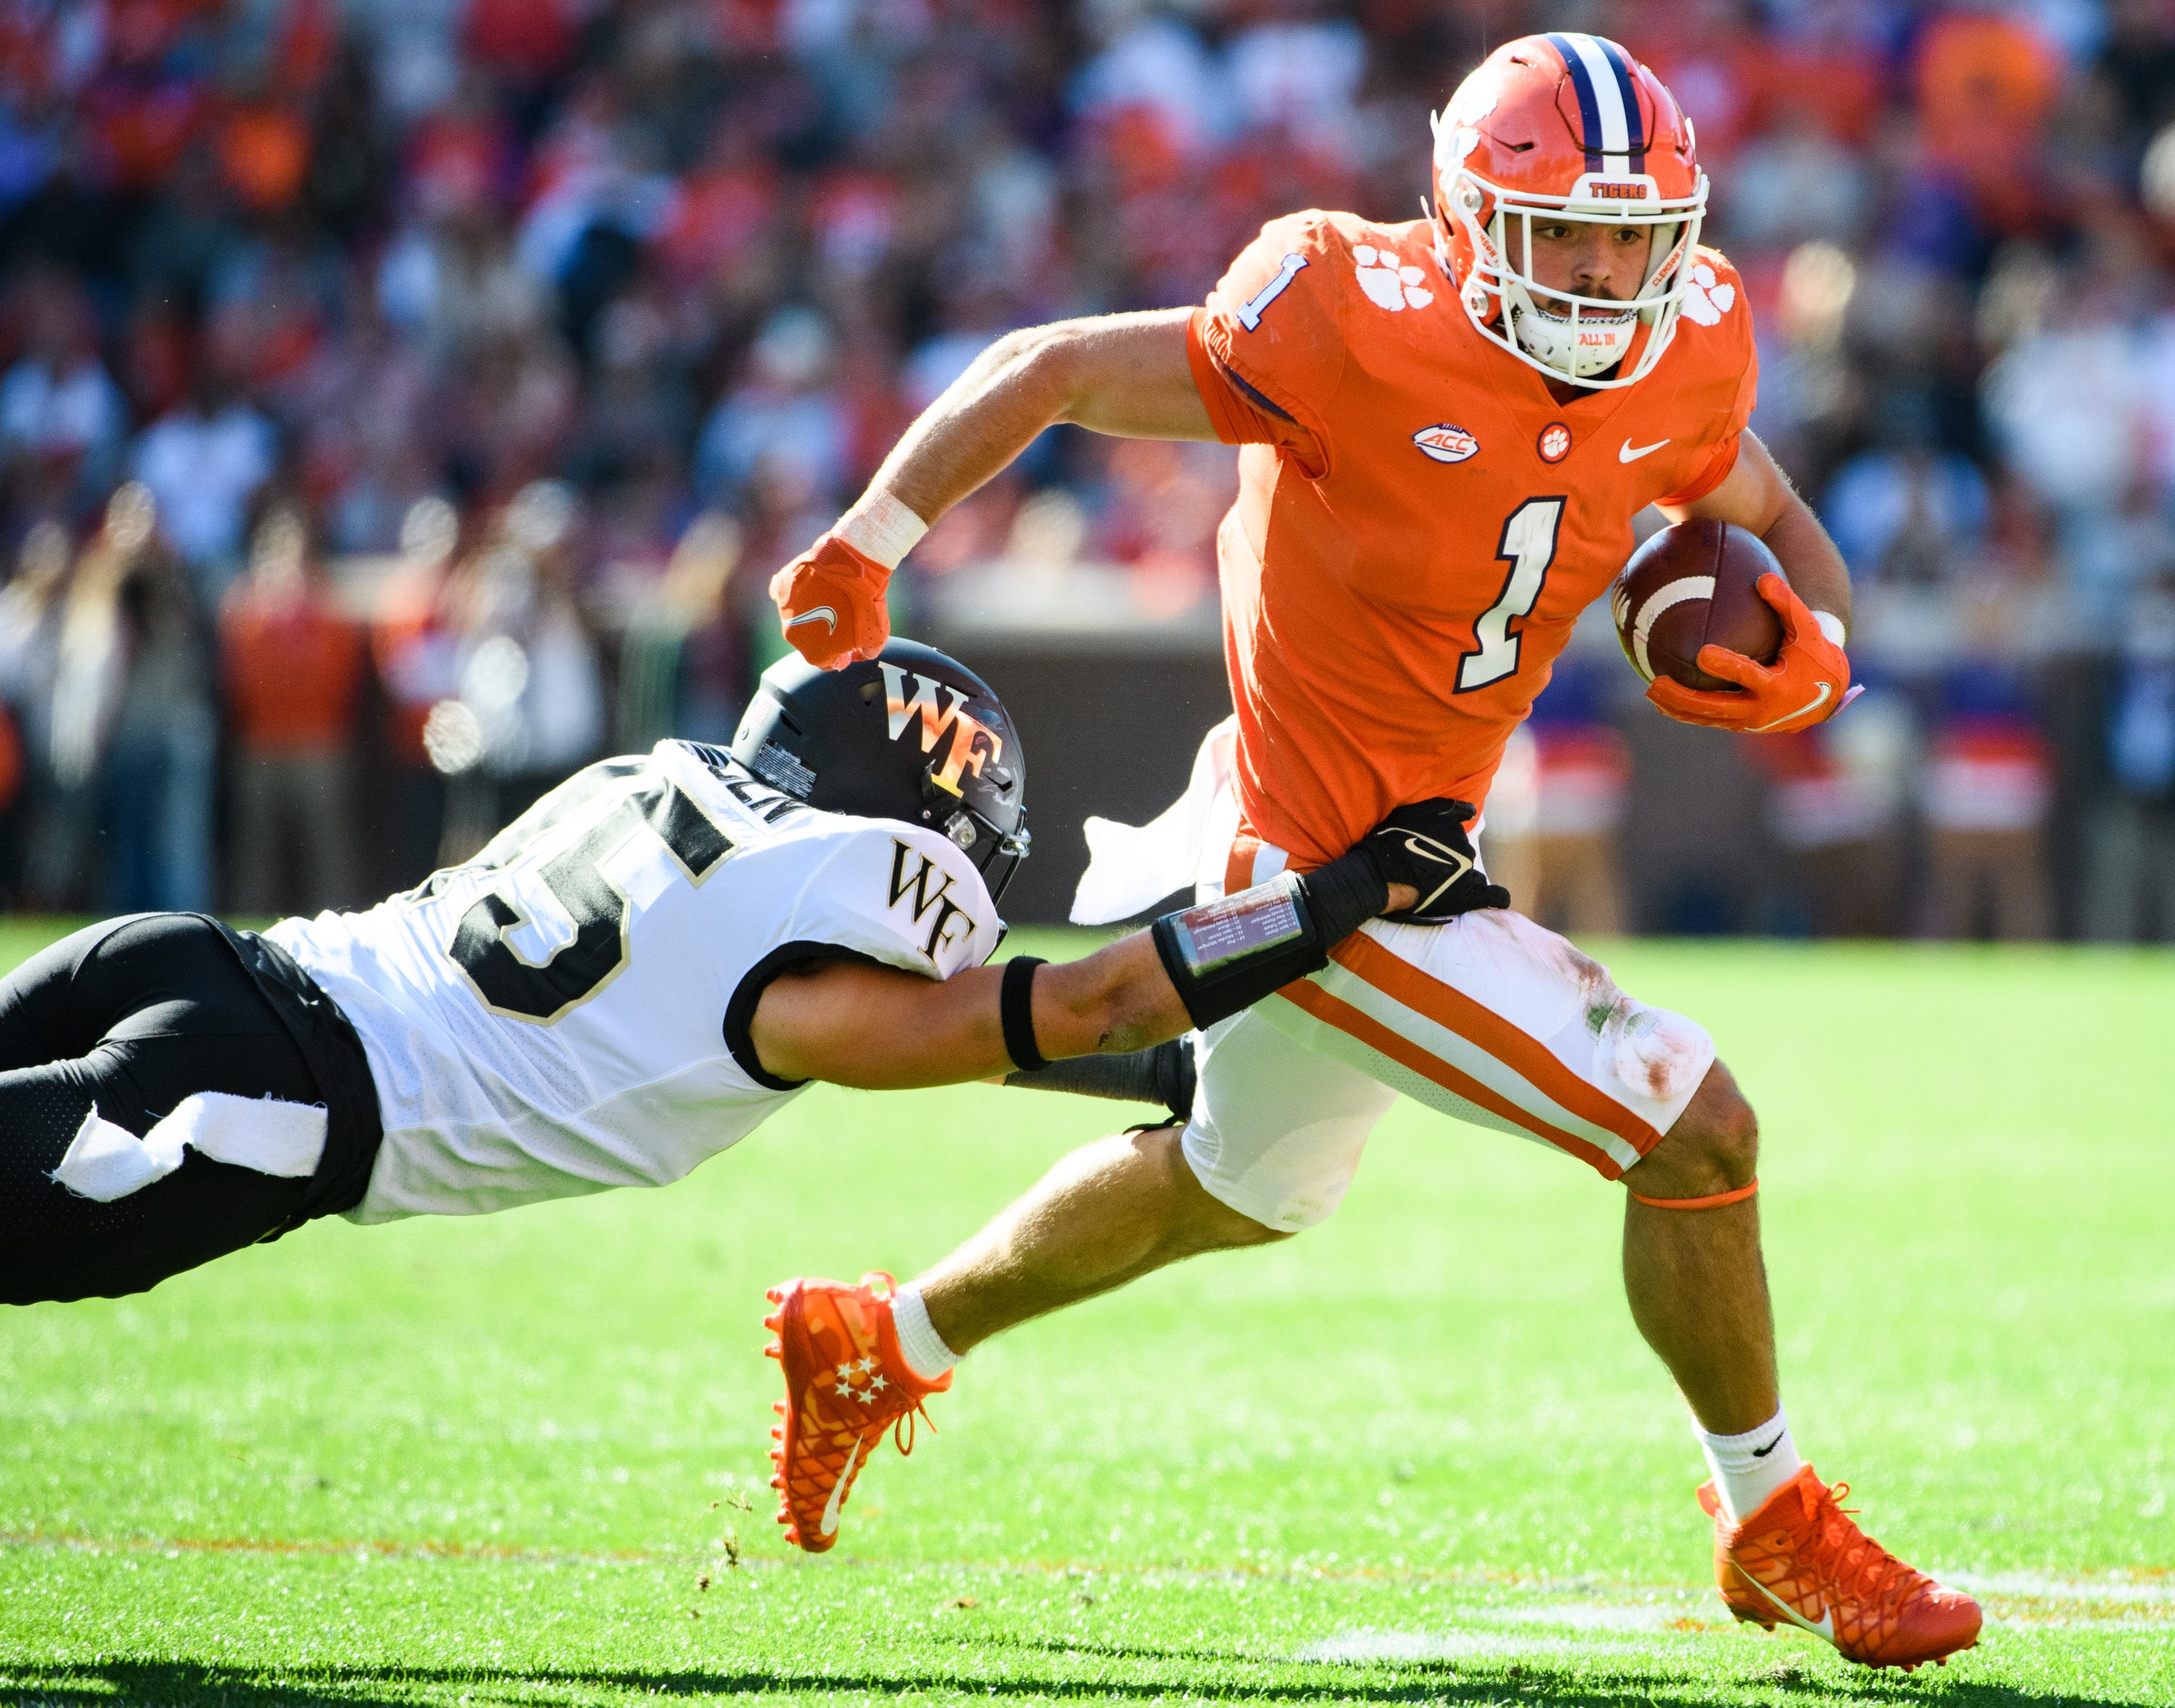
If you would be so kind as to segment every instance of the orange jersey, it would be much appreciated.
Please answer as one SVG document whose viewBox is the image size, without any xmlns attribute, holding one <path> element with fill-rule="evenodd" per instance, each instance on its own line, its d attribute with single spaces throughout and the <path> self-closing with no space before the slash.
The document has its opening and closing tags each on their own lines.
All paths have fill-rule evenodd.
<svg viewBox="0 0 2175 1708">
<path fill-rule="evenodd" d="M 1239 728 L 1234 780 L 1248 828 L 1306 866 L 1337 856 L 1397 805 L 1443 794 L 1482 805 L 1506 740 L 1542 689 L 1581 610 L 1606 591 L 1633 548 L 1632 518 L 1648 503 L 1693 502 L 1728 474 L 1755 397 L 1757 359 L 1741 283 L 1721 256 L 1701 249 L 1673 344 L 1637 385 L 1554 401 L 1542 376 L 1481 338 L 1435 263 L 1427 221 L 1379 226 L 1347 214 L 1310 211 L 1271 222 L 1234 263 L 1188 328 L 1194 377 L 1222 439 L 1240 445 L 1240 494 L 1218 532 L 1227 662 Z"/>
</svg>

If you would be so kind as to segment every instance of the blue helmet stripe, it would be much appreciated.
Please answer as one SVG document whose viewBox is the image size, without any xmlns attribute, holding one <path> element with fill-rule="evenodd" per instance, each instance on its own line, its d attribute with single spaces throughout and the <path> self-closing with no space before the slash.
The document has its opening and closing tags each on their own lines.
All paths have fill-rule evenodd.
<svg viewBox="0 0 2175 1708">
<path fill-rule="evenodd" d="M 1579 102 L 1582 144 L 1586 153 L 1586 166 L 1589 174 L 1603 171 L 1601 124 L 1599 106 L 1592 77 L 1582 57 L 1568 35 L 1562 33 L 1549 33 L 1547 39 L 1562 57 Z"/>
<path fill-rule="evenodd" d="M 1645 137 L 1637 89 L 1627 53 L 1617 44 L 1603 37 L 1595 39 L 1613 71 L 1619 88 L 1629 132 L 1629 149 L 1631 171 L 1642 174 L 1646 170 L 1645 156 L 1649 140 Z"/>
</svg>

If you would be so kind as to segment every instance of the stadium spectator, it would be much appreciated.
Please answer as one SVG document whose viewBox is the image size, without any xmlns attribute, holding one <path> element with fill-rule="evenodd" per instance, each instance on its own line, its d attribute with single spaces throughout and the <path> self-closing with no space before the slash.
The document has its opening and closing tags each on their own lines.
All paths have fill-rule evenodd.
<svg viewBox="0 0 2175 1708">
<path fill-rule="evenodd" d="M 388 704 L 387 754 L 392 780 L 390 856 L 394 883 L 417 883 L 437 865 L 445 812 L 446 773 L 456 767 L 437 763 L 426 740 L 433 711 L 458 693 L 458 644 L 452 629 L 448 576 L 460 545 L 460 520 L 452 504 L 436 496 L 417 500 L 401 523 L 397 563 L 380 596 L 371 635 L 371 652 L 379 684 Z"/>
<path fill-rule="evenodd" d="M 822 317 L 809 306 L 795 305 L 780 309 L 769 319 L 751 347 L 748 378 L 721 401 L 704 427 L 696 448 L 696 480 L 711 502 L 722 507 L 740 508 L 765 464 L 789 464 L 809 490 L 811 502 L 820 507 L 841 502 L 852 448 L 851 421 L 843 400 L 831 384 L 834 339 Z"/>
<path fill-rule="evenodd" d="M 1542 880 L 1536 837 L 1538 808 L 1539 775 L 1536 746 L 1529 727 L 1521 726 L 1511 734 L 1491 787 L 1477 847 L 1489 878 L 1510 892 L 1516 907 L 1532 914 L 1542 903 Z"/>
<path fill-rule="evenodd" d="M 60 625 L 74 553 L 67 530 L 60 523 L 46 519 L 28 531 L 19 553 L 14 576 L 0 592 L 0 702 L 19 755 L 20 786 L 6 810 L 4 841 L 0 843 L 0 894 L 16 905 L 38 905 L 52 898 L 32 888 L 32 859 L 56 803 L 57 789 L 52 768 L 50 714 Z"/>
<path fill-rule="evenodd" d="M 620 656 L 613 732 L 617 751 L 645 751 L 667 735 L 715 742 L 730 742 L 745 704 L 749 671 L 748 621 L 733 596 L 735 572 L 741 561 L 741 529 L 728 516 L 708 512 L 687 528 L 661 577 L 641 594 L 629 614 Z"/>
<path fill-rule="evenodd" d="M 1308 201 L 1402 217 L 1425 186 L 1425 113 L 1512 20 L 1396 0 L 1100 0 L 1060 19 L 1046 9 L 811 0 L 654 7 L 506 0 L 259 0 L 251 5 L 20 6 L 0 19 L 0 543 L 11 553 L 46 518 L 82 531 L 127 474 L 146 481 L 206 610 L 241 563 L 251 515 L 275 481 L 320 518 L 337 574 L 392 601 L 371 612 L 390 718 L 358 721 L 352 760 L 398 779 L 372 843 L 439 846 L 421 724 L 460 685 L 418 660 L 453 659 L 496 515 L 535 480 L 570 482 L 588 519 L 554 578 L 582 621 L 642 608 L 691 520 L 714 504 L 742 526 L 749 559 L 783 562 L 862 478 L 903 421 L 1006 328 L 1077 312 L 1196 301 L 1264 217 Z M 1907 692 L 1924 689 L 1974 650 L 2053 675 L 2113 651 L 2129 603 L 2175 556 L 2175 339 L 2167 234 L 2175 229 L 2175 24 L 2152 5 L 1692 6 L 1607 0 L 1597 19 L 1650 58 L 1689 106 L 1717 189 L 1709 233 L 1739 263 L 1763 339 L 1759 431 L 1823 509 L 1861 580 L 1856 650 Z M 907 563 L 900 589 L 1006 553 L 1022 503 L 1077 521 L 1075 556 L 1127 573 L 1076 579 L 1079 612 L 1104 626 L 1212 601 L 1200 521 L 1232 478 L 1227 448 L 1158 459 L 1084 453 L 1058 433 L 930 536 Z M 730 608 L 761 577 L 740 576 L 686 643 L 708 711 L 737 702 L 773 641 Z M 458 598 L 410 567 L 379 575 L 415 504 L 436 497 L 468 518 Z M 2116 795 L 2078 716 L 2052 722 L 2085 820 Z M 63 798 L 26 700 L 30 821 Z M 30 674 L 60 679 L 59 605 L 24 595 L 51 656 Z M 2044 535 L 2029 593 L 2004 566 L 2019 529 Z M 2026 612 L 1981 633 L 1988 585 Z"/>
<path fill-rule="evenodd" d="M 225 355 L 209 355 L 201 360 L 188 399 L 145 431 L 132 453 L 133 471 L 156 502 L 161 530 L 192 575 L 201 596 L 214 601 L 239 567 L 251 502 L 275 471 L 276 444 L 273 425 L 240 394 Z"/>
<path fill-rule="evenodd" d="M 1579 935 L 1624 934 L 1630 917 L 1624 897 L 1619 836 L 1626 812 L 1633 773 L 1629 746 L 1603 714 L 1603 689 L 1596 664 L 1565 660 L 1538 702 L 1528 724 L 1535 746 L 1536 805 L 1533 824 L 1538 870 L 1534 898 L 1523 910 L 1550 926 Z"/>
<path fill-rule="evenodd" d="M 100 358 L 91 307 L 73 280 L 51 269 L 34 269 L 20 293 L 24 325 L 23 354 L 0 381 L 0 456 L 4 456 L 8 491 L 19 514 L 72 515 L 111 485 L 127 429 L 126 403 Z"/>
<path fill-rule="evenodd" d="M 159 533 L 155 499 L 144 485 L 130 482 L 114 495 L 100 532 L 86 548 L 70 582 L 58 639 L 51 714 L 52 761 L 62 795 L 57 841 L 42 876 L 42 888 L 116 913 L 157 909 L 207 910 L 213 903 L 212 800 L 217 729 L 205 636 L 188 577 Z M 95 890 L 83 882 L 94 843 L 99 878 Z"/>
<path fill-rule="evenodd" d="M 2135 597 L 2127 614 L 2121 663 L 2111 689 L 2107 724 L 2107 755 L 2114 786 L 2097 811 L 2092 829 L 2086 923 L 2088 935 L 2110 941 L 2175 941 L 2175 577 L 2166 577 Z"/>
<path fill-rule="evenodd" d="M 1934 445 L 1922 412 L 1901 403 L 1883 420 L 1888 442 L 1862 453 L 1839 469 L 1825 499 L 1822 517 L 1850 566 L 1854 583 L 1893 582 L 1923 585 L 1944 582 L 1957 562 L 1974 556 L 1988 521 L 1990 500 L 1985 477 L 1966 458 Z"/>
<path fill-rule="evenodd" d="M 281 507 L 272 511 L 257 529 L 249 573 L 230 588 L 220 621 L 221 671 L 235 749 L 231 905 L 242 913 L 263 915 L 303 914 L 350 904 L 360 897 L 352 756 L 361 665 L 361 636 L 331 602 L 300 512 Z M 296 882 L 286 870 L 291 855 Z"/>
<path fill-rule="evenodd" d="M 1791 858 L 1805 912 L 1804 924 L 1817 936 L 1858 938 L 1896 935 L 1905 926 L 1906 817 L 1918 758 L 1917 720 L 1907 697 L 1892 690 L 1874 689 L 1853 706 L 1852 719 L 1794 735 L 1763 738 L 1751 751 L 1771 781 L 1765 809 L 1770 835 Z"/>
<path fill-rule="evenodd" d="M 556 482 L 536 482 L 523 489 L 506 508 L 495 540 L 463 569 L 451 599 L 458 697 L 433 708 L 424 736 L 433 763 L 453 778 L 440 857 L 442 865 L 467 859 L 499 829 L 578 767 L 597 756 L 606 727 L 602 675 L 595 643 L 574 594 L 572 548 L 578 520 L 573 495 Z"/>
<path fill-rule="evenodd" d="M 1930 865 L 1925 914 L 1928 934 L 1938 937 L 1991 936 L 1998 940 L 2034 941 L 2047 937 L 2052 922 L 2043 837 L 2053 785 L 2052 752 L 2015 674 L 2005 667 L 1977 662 L 1958 668 L 1946 682 L 1947 717 L 1933 740 L 1923 782 L 1922 811 L 1928 831 Z"/>
</svg>

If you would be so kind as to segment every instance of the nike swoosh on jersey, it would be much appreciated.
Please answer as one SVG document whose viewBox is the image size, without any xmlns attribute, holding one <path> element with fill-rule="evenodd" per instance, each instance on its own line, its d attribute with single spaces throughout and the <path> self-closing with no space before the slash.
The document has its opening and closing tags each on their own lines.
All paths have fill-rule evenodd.
<svg viewBox="0 0 2175 1708">
<path fill-rule="evenodd" d="M 1824 681 L 1819 684 L 1819 692 L 1803 706 L 1765 724 L 1752 727 L 1748 733 L 1764 733 L 1818 709 L 1833 695 L 1832 684 Z"/>
<path fill-rule="evenodd" d="M 828 606 L 813 608 L 809 611 L 789 620 L 782 626 L 787 630 L 807 622 L 822 620 L 831 632 L 835 632 L 837 615 L 834 608 Z"/>
<path fill-rule="evenodd" d="M 866 1455 L 862 1444 L 857 1443 L 833 1488 L 820 1520 L 820 1533 L 827 1537 L 835 1534 L 838 1529 L 844 1492 L 860 1459 Z"/>
<path fill-rule="evenodd" d="M 1671 442 L 1668 437 L 1642 447 L 1634 447 L 1627 436 L 1619 448 L 1619 463 L 1627 464 L 1635 461 L 1662 447 Z"/>
</svg>

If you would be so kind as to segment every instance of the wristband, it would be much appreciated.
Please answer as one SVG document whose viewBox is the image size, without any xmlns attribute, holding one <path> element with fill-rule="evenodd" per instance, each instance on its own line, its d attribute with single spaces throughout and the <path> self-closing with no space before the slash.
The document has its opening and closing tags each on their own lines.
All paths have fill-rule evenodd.
<svg viewBox="0 0 2175 1708">
<path fill-rule="evenodd" d="M 1840 616 L 1828 611 L 1814 610 L 1811 614 L 1814 625 L 1827 641 L 1840 650 L 1845 647 L 1847 636 L 1847 626 Z"/>
<path fill-rule="evenodd" d="M 1000 1020 L 1006 1050 L 1018 1071 L 1033 1072 L 1049 1065 L 1038 1049 L 1032 1014 L 1032 990 L 1035 968 L 1046 963 L 1041 957 L 1022 956 L 1006 962 L 1000 993 Z"/>
<path fill-rule="evenodd" d="M 1150 928 L 1160 959 L 1196 1028 L 1203 1029 L 1326 965 L 1330 950 L 1386 905 L 1388 886 L 1364 848 L 1305 875 L 1287 874 L 1217 901 L 1161 916 Z"/>
<path fill-rule="evenodd" d="M 833 529 L 833 534 L 888 570 L 892 570 L 928 530 L 929 524 L 911 508 L 885 489 L 872 488 L 844 514 Z"/>
</svg>

